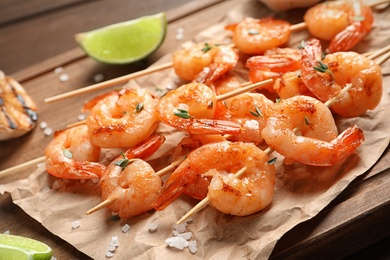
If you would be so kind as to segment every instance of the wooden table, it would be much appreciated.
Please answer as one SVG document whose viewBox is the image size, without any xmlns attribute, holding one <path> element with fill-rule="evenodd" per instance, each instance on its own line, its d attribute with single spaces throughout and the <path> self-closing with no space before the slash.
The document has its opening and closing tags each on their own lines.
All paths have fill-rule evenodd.
<svg viewBox="0 0 390 260">
<path fill-rule="evenodd" d="M 96 1 L 66 0 L 51 1 L 45 0 L 21 1 L 16 4 L 14 0 L 3 0 L 0 4 L 0 69 L 22 82 L 39 107 L 40 120 L 50 122 L 50 128 L 59 129 L 76 120 L 80 106 L 86 98 L 82 96 L 49 105 L 43 103 L 43 97 L 47 97 L 92 84 L 95 73 L 101 73 L 108 79 L 136 71 L 147 67 L 163 55 L 173 50 L 180 44 L 174 36 L 178 28 L 185 28 L 183 41 L 190 40 L 193 35 L 219 20 L 224 13 L 241 1 L 199 0 L 147 0 L 143 1 L 129 0 Z M 390 258 L 390 222 L 388 218 L 390 214 L 390 178 L 387 170 L 369 178 L 365 175 L 357 179 L 334 201 L 314 218 L 296 227 L 285 235 L 277 244 L 271 259 L 311 259 L 340 259 L 352 254 L 351 259 L 362 257 L 373 259 L 377 257 Z M 89 30 L 113 23 L 155 13 L 168 10 L 169 29 L 166 40 L 159 50 L 144 61 L 125 66 L 109 66 L 100 64 L 85 56 L 72 39 L 75 33 Z M 13 204 L 9 194 L 0 195 L 0 233 L 9 230 L 13 234 L 31 237 L 42 241 L 51 246 L 57 259 L 89 259 L 85 255 L 66 242 L 52 234 L 17 206 Z M 51 138 L 45 137 L 40 129 L 36 128 L 33 132 L 18 139 L 0 142 L 0 170 L 4 169 L 41 156 L 45 147 Z M 371 169 L 371 173 L 384 166 L 390 167 L 390 154 L 389 147 L 376 166 Z M 68 82 L 60 83 L 54 69 L 62 65 L 71 77 Z M 17 177 L 10 176 L 0 180 L 1 183 L 12 180 Z M 63 114 L 59 120 L 56 114 Z M 28 169 L 20 174 L 28 174 Z"/>
</svg>

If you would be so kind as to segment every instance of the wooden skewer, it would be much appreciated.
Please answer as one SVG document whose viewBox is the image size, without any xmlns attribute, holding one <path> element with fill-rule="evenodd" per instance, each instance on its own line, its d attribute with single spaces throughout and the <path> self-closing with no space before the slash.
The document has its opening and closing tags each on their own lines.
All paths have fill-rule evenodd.
<svg viewBox="0 0 390 260">
<path fill-rule="evenodd" d="M 89 86 L 65 93 L 55 96 L 44 99 L 45 103 L 50 103 L 71 97 L 82 94 L 92 92 L 97 90 L 106 88 L 120 84 L 125 83 L 130 80 L 139 77 L 152 73 L 166 69 L 172 67 L 173 62 L 169 62 L 158 66 L 153 67 L 133 73 L 116 78 L 106 81 Z"/>
<path fill-rule="evenodd" d="M 362 55 L 364 55 L 371 59 L 375 59 L 386 53 L 390 51 L 390 44 L 385 47 L 375 51 L 369 52 Z"/>
<path fill-rule="evenodd" d="M 25 169 L 29 167 L 34 166 L 45 161 L 47 157 L 43 156 L 42 156 L 27 162 L 14 166 L 4 170 L 0 171 L 0 178 L 7 176 L 15 172 Z"/>
</svg>

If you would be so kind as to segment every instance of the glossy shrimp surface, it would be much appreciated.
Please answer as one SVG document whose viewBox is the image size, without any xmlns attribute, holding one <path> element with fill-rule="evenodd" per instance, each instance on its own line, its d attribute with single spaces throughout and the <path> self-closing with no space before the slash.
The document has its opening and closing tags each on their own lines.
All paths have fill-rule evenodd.
<svg viewBox="0 0 390 260">
<path fill-rule="evenodd" d="M 341 90 L 347 86 L 352 85 L 348 92 L 338 98 L 336 102 L 331 105 L 332 110 L 344 117 L 355 117 L 375 108 L 379 103 L 383 92 L 382 87 L 383 81 L 380 66 L 370 59 L 354 52 L 340 52 L 327 55 L 321 62 L 321 57 L 322 53 L 319 41 L 314 39 L 307 42 L 302 51 L 302 79 L 311 92 L 322 101 L 325 102 L 338 95 Z"/>
<path fill-rule="evenodd" d="M 89 139 L 88 130 L 86 125 L 82 125 L 57 132 L 53 140 L 49 144 L 45 150 L 46 162 L 46 169 L 48 173 L 59 178 L 78 179 L 89 179 L 101 177 L 105 169 L 105 166 L 99 163 L 101 148 L 91 143 Z"/>
<path fill-rule="evenodd" d="M 290 29 L 290 24 L 287 22 L 282 20 L 278 20 L 268 17 L 270 18 L 254 19 L 256 18 L 247 17 L 242 21 L 236 24 L 233 24 L 226 26 L 226 29 L 233 32 L 233 41 L 236 46 L 240 52 L 248 54 L 263 54 L 266 50 L 281 46 L 287 43 L 290 37 L 291 32 Z"/>
<path fill-rule="evenodd" d="M 169 92 L 159 100 L 157 107 L 158 114 L 161 121 L 178 129 L 186 131 L 191 134 L 214 134 L 239 133 L 241 130 L 239 125 L 229 121 L 215 120 L 214 116 L 216 108 L 216 96 L 212 89 L 201 83 L 189 83 Z"/>
<path fill-rule="evenodd" d="M 35 103 L 20 84 L 12 78 L 7 76 L 0 70 L 0 141 L 22 136 L 32 130 L 35 126 L 38 119 L 37 108 Z"/>
<path fill-rule="evenodd" d="M 304 21 L 306 22 L 309 32 L 316 38 L 324 40 L 331 41 L 328 50 L 331 53 L 341 51 L 348 51 L 364 38 L 371 29 L 373 22 L 373 16 L 371 8 L 369 6 L 365 5 L 359 0 L 349 0 L 347 1 L 329 1 L 318 4 L 308 10 L 304 16 Z"/>
<path fill-rule="evenodd" d="M 266 125 L 262 132 L 263 137 L 266 143 L 273 149 L 288 159 L 305 164 L 317 166 L 331 166 L 341 162 L 353 153 L 361 144 L 364 140 L 363 131 L 355 126 L 348 128 L 344 132 L 337 136 L 337 129 L 332 115 L 328 107 L 316 99 L 305 96 L 296 96 L 291 98 L 282 100 L 276 104 L 272 113 L 268 118 Z"/>
<path fill-rule="evenodd" d="M 216 180 L 211 192 L 218 195 L 210 197 L 210 203 L 223 212 L 231 214 L 250 214 L 262 209 L 270 203 L 273 193 L 275 177 L 275 170 L 274 165 L 264 163 L 266 156 L 264 152 L 251 143 L 223 141 L 204 145 L 190 153 L 187 157 L 171 175 L 160 190 L 159 195 L 153 205 L 155 209 L 160 210 L 164 209 L 189 187 L 196 179 L 198 175 L 211 176 L 217 176 L 223 182 L 220 186 Z M 219 174 L 228 176 L 237 172 L 245 166 L 247 169 L 245 173 L 242 177 L 240 181 L 236 181 L 247 187 L 233 185 L 233 182 L 225 181 Z M 223 207 L 224 201 L 228 200 L 232 201 L 231 195 L 238 196 L 233 201 L 238 209 L 236 212 L 232 210 L 230 205 Z M 219 195 L 216 193 L 223 191 Z M 252 200 L 254 205 L 250 205 Z M 252 186 L 255 182 L 257 184 Z"/>
<path fill-rule="evenodd" d="M 105 170 L 100 182 L 102 190 L 102 196 L 103 200 L 110 199 L 114 201 L 107 207 L 112 210 L 119 213 L 120 218 L 128 218 L 142 213 L 152 209 L 151 204 L 157 198 L 157 193 L 161 187 L 162 183 L 160 177 L 156 175 L 154 170 L 145 160 L 155 152 L 166 139 L 162 136 L 156 135 L 150 137 L 140 144 L 126 151 L 123 155 L 115 159 Z"/>
<path fill-rule="evenodd" d="M 230 135 L 229 140 L 234 141 L 253 142 L 256 144 L 260 144 L 263 140 L 261 133 L 265 125 L 267 112 L 271 109 L 274 103 L 262 94 L 258 93 L 244 93 L 219 103 L 218 104 L 218 108 L 216 114 L 216 118 L 224 120 L 228 120 L 236 123 L 240 125 L 242 129 L 241 133 Z"/>
<path fill-rule="evenodd" d="M 98 101 L 92 108 L 86 121 L 91 139 L 92 143 L 103 148 L 126 148 L 133 147 L 147 138 L 156 128 L 158 124 L 158 116 L 156 110 L 157 99 L 156 101 L 146 89 L 123 89 L 114 92 Z"/>
<path fill-rule="evenodd" d="M 181 49 L 177 51 L 173 54 L 173 67 L 177 75 L 184 80 L 193 81 L 209 84 L 218 79 L 234 68 L 238 61 L 238 53 L 232 46 L 209 43 L 199 43 L 199 44 Z"/>
</svg>

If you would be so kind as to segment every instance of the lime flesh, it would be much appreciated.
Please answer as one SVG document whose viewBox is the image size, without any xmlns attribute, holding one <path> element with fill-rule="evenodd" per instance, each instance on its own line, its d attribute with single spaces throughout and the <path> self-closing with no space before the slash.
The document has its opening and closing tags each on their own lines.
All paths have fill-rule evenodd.
<svg viewBox="0 0 390 260">
<path fill-rule="evenodd" d="M 52 249 L 45 244 L 36 240 L 24 237 L 4 234 L 0 234 L 0 259 L 3 260 L 13 259 L 24 260 L 47 260 L 51 259 L 52 253 Z"/>
<path fill-rule="evenodd" d="M 102 62 L 112 64 L 123 64 L 135 62 L 144 58 L 156 50 L 161 45 L 165 38 L 167 23 L 165 13 L 163 12 L 154 15 L 141 17 L 137 19 L 114 24 L 87 32 L 76 34 L 75 38 L 78 43 L 90 57 Z"/>
</svg>

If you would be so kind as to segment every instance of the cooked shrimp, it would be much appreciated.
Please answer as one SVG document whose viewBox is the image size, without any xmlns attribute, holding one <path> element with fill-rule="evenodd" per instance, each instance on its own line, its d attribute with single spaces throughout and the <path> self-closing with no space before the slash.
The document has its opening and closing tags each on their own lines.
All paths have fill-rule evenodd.
<svg viewBox="0 0 390 260">
<path fill-rule="evenodd" d="M 230 136 L 229 140 L 234 141 L 253 142 L 256 144 L 260 144 L 263 140 L 261 132 L 265 125 L 267 112 L 273 106 L 273 102 L 262 94 L 258 93 L 244 93 L 219 103 L 215 118 L 223 120 L 229 120 L 241 125 L 242 130 L 241 133 L 235 134 Z"/>
<path fill-rule="evenodd" d="M 352 154 L 361 144 L 364 140 L 363 131 L 355 126 L 350 127 L 337 137 L 337 129 L 333 117 L 328 107 L 321 102 L 314 98 L 305 96 L 296 96 L 288 99 L 282 99 L 275 107 L 268 119 L 265 127 L 262 132 L 263 138 L 272 150 L 273 149 L 288 159 L 305 164 L 317 166 L 331 166 L 342 161 Z"/>
<path fill-rule="evenodd" d="M 232 46 L 226 45 L 207 43 L 199 43 L 199 44 L 178 50 L 173 55 L 173 67 L 178 76 L 185 80 L 199 82 L 209 84 L 221 77 L 232 69 L 238 63 L 238 53 Z"/>
<path fill-rule="evenodd" d="M 182 162 L 187 157 L 189 153 L 202 146 L 203 145 L 215 142 L 221 142 L 226 140 L 223 136 L 219 135 L 194 135 L 183 138 L 182 140 L 177 146 L 172 153 L 170 161 L 173 163 Z M 208 190 L 209 183 L 210 185 L 210 180 L 209 176 L 198 175 L 195 180 L 184 192 L 187 195 L 200 200 L 206 198 Z"/>
<path fill-rule="evenodd" d="M 242 21 L 236 24 L 233 24 L 226 26 L 226 29 L 233 32 L 233 41 L 236 46 L 240 52 L 248 54 L 256 54 L 258 55 L 263 54 L 266 50 L 281 46 L 287 43 L 289 40 L 291 32 L 290 29 L 290 25 L 288 22 L 281 20 L 277 20 L 270 17 L 266 18 L 258 19 L 247 17 Z"/>
<path fill-rule="evenodd" d="M 216 94 L 219 95 L 235 90 L 241 87 L 243 85 L 242 84 L 238 78 L 232 75 L 228 74 L 225 75 L 219 79 L 213 82 L 209 85 L 208 86 L 213 89 Z"/>
<path fill-rule="evenodd" d="M 15 80 L 7 76 L 0 70 L 0 141 L 22 136 L 32 130 L 35 126 L 38 118 L 36 105 L 29 95 L 28 95 L 23 87 Z"/>
<path fill-rule="evenodd" d="M 216 109 L 216 95 L 209 87 L 201 83 L 189 83 L 169 92 L 158 101 L 157 110 L 161 121 L 178 129 L 184 130 L 191 134 L 228 134 L 239 133 L 241 130 L 239 125 L 232 122 L 213 119 Z"/>
<path fill-rule="evenodd" d="M 54 138 L 45 149 L 46 163 L 46 169 L 48 173 L 59 178 L 76 179 L 89 179 L 101 177 L 105 169 L 105 166 L 99 163 L 101 148 L 92 144 L 89 139 L 88 130 L 86 125 L 82 125 L 74 127 L 65 130 L 56 132 Z"/>
<path fill-rule="evenodd" d="M 352 86 L 348 93 L 339 98 L 336 102 L 332 104 L 331 109 L 340 115 L 346 117 L 355 117 L 375 108 L 380 102 L 382 94 L 382 76 L 380 66 L 370 59 L 354 52 L 341 52 L 327 55 L 321 62 L 321 54 L 322 56 L 321 46 L 318 40 L 313 39 L 307 42 L 302 51 L 302 79 L 312 93 L 323 102 L 325 102 L 336 96 L 342 89 L 351 84 Z"/>
<path fill-rule="evenodd" d="M 122 90 L 113 92 L 96 103 L 91 110 L 86 122 L 88 127 L 92 143 L 103 148 L 128 148 L 136 145 L 144 140 L 153 133 L 158 124 L 158 116 L 156 110 L 157 99 L 156 101 L 146 89 L 123 89 Z"/>
<path fill-rule="evenodd" d="M 225 213 L 237 215 L 248 215 L 256 212 L 269 205 L 273 197 L 275 177 L 275 166 L 267 163 L 267 154 L 251 143 L 235 142 L 223 141 L 204 145 L 190 153 L 180 166 L 175 170 L 165 183 L 159 193 L 159 196 L 153 204 L 153 207 L 158 210 L 162 210 L 178 197 L 188 187 L 192 184 L 198 175 L 211 175 L 216 177 L 211 182 L 208 193 L 211 205 Z M 231 176 L 245 166 L 246 171 L 240 180 L 231 180 Z"/>
<path fill-rule="evenodd" d="M 331 53 L 341 51 L 348 51 L 364 38 L 371 29 L 373 22 L 373 14 L 371 8 L 363 3 L 359 0 L 351 0 L 347 1 L 335 1 L 320 3 L 309 9 L 304 16 L 304 21 L 305 21 L 309 31 L 314 37 L 324 40 L 331 41 L 328 50 Z"/>
<path fill-rule="evenodd" d="M 288 72 L 284 74 L 279 78 L 275 79 L 275 81 L 273 85 L 273 89 L 276 91 L 280 98 L 284 99 L 292 97 L 298 95 L 314 96 L 303 81 L 301 75 L 301 70 L 296 71 Z"/>
<path fill-rule="evenodd" d="M 301 61 L 300 63 L 301 55 L 300 50 L 296 49 L 288 48 L 275 48 L 268 50 L 262 55 L 254 56 L 249 58 L 246 62 L 246 66 L 249 70 L 249 78 L 251 82 L 258 82 L 266 80 L 271 78 L 275 80 L 281 77 L 288 72 L 300 70 L 301 66 Z M 271 84 L 267 84 L 262 88 L 274 92 Z"/>
<path fill-rule="evenodd" d="M 109 199 L 111 203 L 107 207 L 113 211 L 119 213 L 120 218 L 128 218 L 142 213 L 152 209 L 151 204 L 157 198 L 157 194 L 162 185 L 161 177 L 156 175 L 154 170 L 145 160 L 157 150 L 166 139 L 162 136 L 155 135 L 149 138 L 140 144 L 130 149 L 113 161 L 104 172 L 100 183 L 102 190 L 102 196 L 103 200 Z"/>
</svg>

